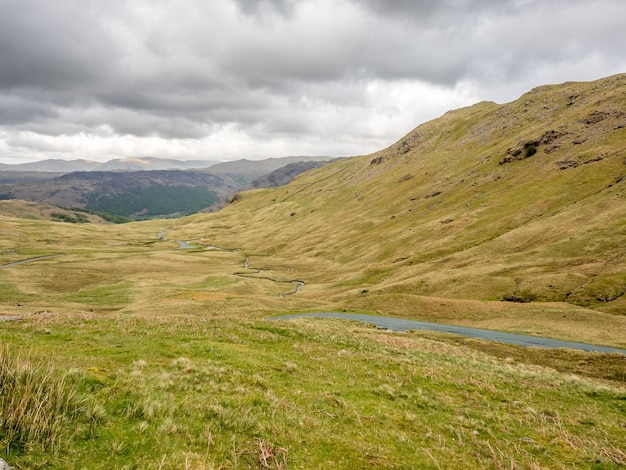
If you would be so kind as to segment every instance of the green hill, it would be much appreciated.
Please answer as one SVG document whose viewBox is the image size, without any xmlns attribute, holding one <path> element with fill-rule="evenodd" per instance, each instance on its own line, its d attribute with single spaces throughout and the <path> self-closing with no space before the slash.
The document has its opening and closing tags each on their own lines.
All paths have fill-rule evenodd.
<svg viewBox="0 0 626 470">
<path fill-rule="evenodd" d="M 335 293 L 368 288 L 368 301 L 360 300 L 359 305 L 378 309 L 383 297 L 408 294 L 458 299 L 565 302 L 613 313 L 626 313 L 626 260 L 623 255 L 626 242 L 626 76 L 621 75 L 590 83 L 574 83 L 536 88 L 511 104 L 499 105 L 486 102 L 452 112 L 420 126 L 392 146 L 372 155 L 345 159 L 308 173 L 282 189 L 248 192 L 219 216 L 236 227 L 232 236 L 220 235 L 225 244 L 244 245 L 249 251 L 282 256 L 301 266 L 305 279 L 310 265 L 312 282 L 319 282 L 314 266 L 325 265 L 323 284 Z M 191 220 L 179 229 L 190 235 L 203 233 L 204 220 Z M 240 233 L 250 234 L 242 240 Z"/>
</svg>

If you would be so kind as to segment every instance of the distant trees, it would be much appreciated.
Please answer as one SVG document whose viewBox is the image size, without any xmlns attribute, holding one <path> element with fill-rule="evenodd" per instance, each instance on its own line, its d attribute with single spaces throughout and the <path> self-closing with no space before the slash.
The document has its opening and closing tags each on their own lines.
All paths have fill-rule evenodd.
<svg viewBox="0 0 626 470">
<path fill-rule="evenodd" d="M 203 187 L 158 185 L 130 188 L 113 194 L 93 193 L 88 195 L 86 207 L 89 210 L 103 212 L 136 219 L 145 219 L 160 216 L 186 215 L 197 212 L 213 204 L 218 200 L 218 196 L 213 192 Z"/>
<path fill-rule="evenodd" d="M 78 213 L 71 214 L 55 212 L 51 214 L 51 218 L 56 221 L 66 222 L 71 223 L 91 223 L 85 215 Z"/>
</svg>

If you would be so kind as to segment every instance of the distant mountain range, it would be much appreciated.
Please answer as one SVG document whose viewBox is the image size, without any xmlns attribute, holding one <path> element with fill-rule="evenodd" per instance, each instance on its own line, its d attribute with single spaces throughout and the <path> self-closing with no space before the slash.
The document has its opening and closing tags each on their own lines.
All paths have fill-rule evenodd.
<svg viewBox="0 0 626 470">
<path fill-rule="evenodd" d="M 23 172 L 58 172 L 65 173 L 79 171 L 116 171 L 120 170 L 129 171 L 167 170 L 176 169 L 201 169 L 206 168 L 221 162 L 217 161 L 195 160 L 182 161 L 178 160 L 147 157 L 131 157 L 129 158 L 121 158 L 110 160 L 106 162 L 100 162 L 82 159 L 73 160 L 51 159 L 41 161 L 18 164 L 0 164 L 0 171 Z"/>
<path fill-rule="evenodd" d="M 0 200 L 13 199 L 43 203 L 65 208 L 75 208 L 126 217 L 137 220 L 161 217 L 176 217 L 223 206 L 232 194 L 255 181 L 287 165 L 298 163 L 300 171 L 292 170 L 281 178 L 284 185 L 301 172 L 311 167 L 311 163 L 319 165 L 329 161 L 330 157 L 283 157 L 256 161 L 244 160 L 223 163 L 191 161 L 182 162 L 160 159 L 118 159 L 105 163 L 89 162 L 85 160 L 72 161 L 54 160 L 18 165 L 8 165 L 12 170 L 0 170 Z M 202 169 L 146 169 L 170 166 L 192 166 L 199 163 L 212 166 Z M 98 164 L 98 170 L 84 171 L 75 169 L 94 164 Z M 256 183 L 255 187 L 263 187 L 262 183 Z"/>
</svg>

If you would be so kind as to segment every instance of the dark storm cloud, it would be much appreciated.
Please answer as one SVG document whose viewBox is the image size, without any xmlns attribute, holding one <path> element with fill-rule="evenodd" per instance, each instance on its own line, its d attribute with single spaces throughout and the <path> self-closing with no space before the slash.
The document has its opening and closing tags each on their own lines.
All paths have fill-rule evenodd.
<svg viewBox="0 0 626 470">
<path fill-rule="evenodd" d="M 0 94 L 0 125 L 9 124 L 29 123 L 35 121 L 45 119 L 53 119 L 59 116 L 58 112 L 53 108 L 48 105 L 37 102 L 38 101 L 27 100 L 14 96 Z"/>
<path fill-rule="evenodd" d="M 81 3 L 66 0 L 44 1 L 2 0 L 0 4 L 0 88 L 25 88 L 66 89 L 71 86 L 81 88 L 84 83 L 92 83 L 107 73 L 106 67 L 98 66 L 113 63 L 117 48 L 105 30 L 96 12 L 90 6 L 90 2 Z"/>
<path fill-rule="evenodd" d="M 434 114 L 475 99 L 512 99 L 529 88 L 547 82 L 598 78 L 626 67 L 622 50 L 626 37 L 622 23 L 626 13 L 624 0 L 302 0 L 146 1 L 107 2 L 103 0 L 0 0 L 0 150 L 11 142 L 38 141 L 31 134 L 41 135 L 40 146 L 63 146 L 74 136 L 101 138 L 160 137 L 162 143 L 187 138 L 186 148 L 196 140 L 210 139 L 216 146 L 233 137 L 255 149 L 262 142 L 277 141 L 270 149 L 298 147 L 301 142 L 333 141 L 362 142 L 369 146 L 375 134 L 382 145 Z M 28 133 L 27 138 L 13 133 Z"/>
</svg>

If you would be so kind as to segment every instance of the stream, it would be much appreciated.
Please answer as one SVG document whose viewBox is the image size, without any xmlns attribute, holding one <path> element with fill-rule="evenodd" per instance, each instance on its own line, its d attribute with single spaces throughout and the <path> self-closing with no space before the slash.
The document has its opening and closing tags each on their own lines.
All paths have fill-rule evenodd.
<svg viewBox="0 0 626 470">
<path fill-rule="evenodd" d="M 255 273 L 247 273 L 237 272 L 233 274 L 241 277 L 246 277 L 256 279 L 262 279 L 271 281 L 277 283 L 288 283 L 297 284 L 294 290 L 286 293 L 279 294 L 279 298 L 283 298 L 289 295 L 294 295 L 300 293 L 305 284 L 304 280 L 297 279 L 281 281 L 265 276 L 258 276 L 253 274 L 260 274 L 264 272 L 264 268 L 259 268 L 251 267 L 249 264 L 248 258 L 245 258 L 244 263 L 244 269 L 256 271 Z"/>
<path fill-rule="evenodd" d="M 292 295 L 299 294 L 302 290 L 305 284 L 303 280 L 299 279 L 279 281 L 267 276 L 257 276 L 265 271 L 263 268 L 257 268 L 249 266 L 249 259 L 246 257 L 244 261 L 244 269 L 255 271 L 251 273 L 239 272 L 234 273 L 235 276 L 246 277 L 250 278 L 268 280 L 277 283 L 288 283 L 297 284 L 293 291 L 279 294 L 280 299 Z M 176 249 L 182 250 L 199 248 L 198 246 L 189 244 L 188 242 L 179 240 L 174 240 L 180 246 Z M 205 250 L 228 251 L 236 252 L 239 249 L 229 250 L 213 245 L 205 246 Z M 168 239 L 164 235 L 171 230 L 160 229 L 163 230 L 157 234 L 158 240 L 165 241 Z"/>
<path fill-rule="evenodd" d="M 560 340 L 542 337 L 502 332 L 498 331 L 451 325 L 375 315 L 335 312 L 312 312 L 308 313 L 290 314 L 267 318 L 271 321 L 285 320 L 306 317 L 329 318 L 358 321 L 372 324 L 380 328 L 395 331 L 421 330 L 443 332 L 468 337 L 527 347 L 554 348 L 568 348 L 591 352 L 616 353 L 626 355 L 626 349 L 617 348 L 606 346 Z M 300 293 L 305 283 L 301 280 L 277 281 L 268 277 L 260 277 L 245 273 L 235 273 L 235 275 L 269 280 L 273 282 L 297 284 L 295 290 L 287 293 L 278 294 L 283 297 Z M 46 255 L 0 265 L 0 269 L 60 256 L 63 254 Z M 262 273 L 263 269 L 249 267 L 248 258 L 247 257 L 244 261 L 244 268 L 256 270 L 256 274 Z M 185 242 L 178 241 L 180 249 L 193 248 Z M 163 241 L 165 232 L 160 232 L 158 236 Z M 220 249 L 212 245 L 210 249 Z M 14 319 L 5 316 L 4 320 Z"/>
</svg>

